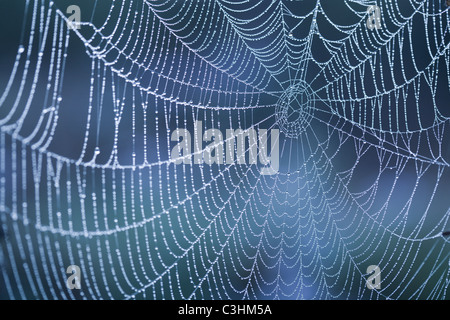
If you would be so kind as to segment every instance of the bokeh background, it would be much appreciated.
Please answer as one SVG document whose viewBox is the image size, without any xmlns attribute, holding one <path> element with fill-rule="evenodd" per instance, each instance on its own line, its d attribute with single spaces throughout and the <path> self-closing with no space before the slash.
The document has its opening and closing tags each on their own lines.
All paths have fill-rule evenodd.
<svg viewBox="0 0 450 320">
<path fill-rule="evenodd" d="M 441 234 L 450 229 L 449 122 L 449 11 L 444 1 L 399 2 L 371 1 L 134 1 L 37 1 L 9 0 L 0 2 L 0 177 L 0 299 L 433 299 L 449 299 L 449 239 Z M 179 127 L 194 131 L 194 121 L 201 120 L 204 129 L 280 129 L 277 108 L 284 91 L 302 80 L 309 85 L 315 105 L 300 115 L 298 135 L 280 134 L 280 171 L 274 176 L 261 176 L 260 165 L 176 165 L 170 163 L 171 133 Z M 383 29 L 368 32 L 366 6 L 377 4 L 382 9 Z M 78 31 L 68 30 L 63 16 L 70 5 L 80 6 L 82 25 Z M 66 285 L 68 265 L 81 266 L 81 290 L 69 290 Z M 368 290 L 366 268 L 377 264 L 382 271 L 380 289 Z"/>
</svg>

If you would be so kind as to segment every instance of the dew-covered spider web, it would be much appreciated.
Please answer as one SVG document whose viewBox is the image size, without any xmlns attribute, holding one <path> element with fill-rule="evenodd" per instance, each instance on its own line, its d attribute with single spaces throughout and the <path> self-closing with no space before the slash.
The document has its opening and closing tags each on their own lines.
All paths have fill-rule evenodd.
<svg viewBox="0 0 450 320">
<path fill-rule="evenodd" d="M 449 8 L 446 1 L 295 0 L 121 0 L 84 1 L 2 0 L 0 90 L 0 298 L 7 299 L 448 299 L 450 278 L 449 260 L 450 200 L 450 57 Z M 280 131 L 277 142 L 268 137 L 267 145 L 279 143 L 279 169 L 273 174 L 262 174 L 263 164 L 250 162 L 251 151 L 261 149 L 260 140 L 245 139 L 246 161 L 189 162 L 192 158 L 206 156 L 203 150 L 211 140 L 218 158 L 228 130 Z M 178 141 L 172 135 L 184 129 L 192 134 L 192 153 L 170 155 Z M 69 289 L 66 282 L 70 265 L 80 266 L 81 289 Z M 379 266 L 381 283 L 368 287 L 368 266 Z M 369 28 L 371 13 L 369 6 L 379 6 L 381 26 Z M 194 134 L 216 128 L 214 137 L 194 139 Z M 80 8 L 80 23 L 72 19 L 72 4 Z"/>
</svg>

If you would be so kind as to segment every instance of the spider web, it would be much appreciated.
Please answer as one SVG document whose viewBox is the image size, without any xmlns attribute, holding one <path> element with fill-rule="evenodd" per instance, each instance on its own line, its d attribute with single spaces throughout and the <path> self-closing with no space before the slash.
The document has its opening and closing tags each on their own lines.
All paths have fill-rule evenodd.
<svg viewBox="0 0 450 320">
<path fill-rule="evenodd" d="M 449 10 L 444 1 L 313 1 L 137 0 L 81 2 L 80 29 L 69 28 L 66 1 L 28 0 L 20 4 L 22 31 L 12 66 L 2 76 L 0 103 L 0 297 L 12 299 L 448 299 L 450 250 L 445 231 L 449 230 L 450 155 L 449 114 L 450 57 Z M 261 165 L 242 164 L 236 159 L 230 164 L 177 164 L 171 157 L 173 131 L 181 127 L 193 132 L 196 122 L 204 129 L 279 129 L 280 164 L 278 173 L 264 176 Z M 68 290 L 66 268 L 75 264 L 81 269 L 81 290 Z M 381 8 L 382 29 L 367 28 L 367 6 L 377 5 Z M 381 271 L 380 289 L 367 288 L 368 266 L 377 264 Z"/>
</svg>

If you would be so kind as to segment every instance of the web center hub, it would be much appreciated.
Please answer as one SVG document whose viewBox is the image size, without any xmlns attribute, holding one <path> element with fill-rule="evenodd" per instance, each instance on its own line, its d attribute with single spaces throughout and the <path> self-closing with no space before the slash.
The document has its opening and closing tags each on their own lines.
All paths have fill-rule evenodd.
<svg viewBox="0 0 450 320">
<path fill-rule="evenodd" d="M 303 132 L 307 129 L 312 118 L 313 114 L 315 101 L 313 92 L 307 83 L 303 81 L 300 81 L 288 87 L 279 99 L 276 108 L 276 119 L 281 131 L 284 132 L 287 137 L 294 138 L 298 137 Z"/>
</svg>

